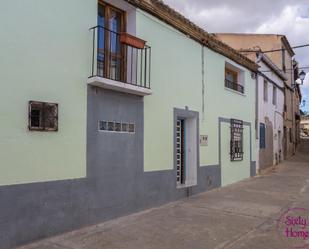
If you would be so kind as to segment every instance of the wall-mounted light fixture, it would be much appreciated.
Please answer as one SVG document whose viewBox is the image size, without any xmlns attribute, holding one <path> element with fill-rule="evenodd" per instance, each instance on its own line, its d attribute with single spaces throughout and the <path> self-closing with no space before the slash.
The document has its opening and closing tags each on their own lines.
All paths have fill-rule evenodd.
<svg viewBox="0 0 309 249">
<path fill-rule="evenodd" d="M 306 75 L 307 74 L 303 71 L 302 70 L 299 74 L 299 78 L 300 82 L 296 80 L 294 84 L 292 86 L 295 90 L 297 86 L 303 85 Z"/>
<path fill-rule="evenodd" d="M 303 85 L 304 80 L 306 76 L 306 73 L 304 71 L 301 71 L 300 75 L 299 73 L 299 77 L 301 81 L 301 85 Z"/>
</svg>

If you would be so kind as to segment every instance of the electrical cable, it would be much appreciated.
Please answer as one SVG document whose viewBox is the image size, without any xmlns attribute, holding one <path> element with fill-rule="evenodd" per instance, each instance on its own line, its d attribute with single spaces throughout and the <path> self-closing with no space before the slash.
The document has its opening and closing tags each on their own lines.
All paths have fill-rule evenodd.
<svg viewBox="0 0 309 249">
<path fill-rule="evenodd" d="M 260 51 L 246 50 L 239 50 L 239 52 L 244 53 L 251 53 L 249 52 L 254 53 L 258 52 L 265 53 L 270 53 L 274 52 L 285 51 L 289 49 L 281 48 L 283 49 L 277 49 L 264 51 Z M 295 49 L 301 48 L 308 47 L 309 47 L 309 44 L 302 44 L 304 45 L 300 45 L 292 47 L 290 48 Z"/>
</svg>

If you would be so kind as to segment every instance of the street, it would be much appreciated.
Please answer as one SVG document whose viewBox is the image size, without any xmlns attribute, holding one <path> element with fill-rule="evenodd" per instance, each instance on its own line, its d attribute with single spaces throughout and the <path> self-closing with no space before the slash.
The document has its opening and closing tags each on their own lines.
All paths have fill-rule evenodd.
<svg viewBox="0 0 309 249">
<path fill-rule="evenodd" d="M 89 227 L 22 247 L 20 249 L 130 249 L 169 249 L 173 248 L 182 249 L 217 249 L 221 248 L 232 249 L 269 249 L 284 248 L 291 249 L 297 246 L 304 246 L 306 242 L 293 239 L 286 239 L 284 233 L 278 230 L 278 219 L 290 208 L 309 208 L 309 139 L 302 140 L 297 153 L 291 160 L 287 160 L 278 167 L 264 175 L 243 181 L 232 185 L 195 196 L 157 208 L 114 220 L 95 226 Z"/>
</svg>

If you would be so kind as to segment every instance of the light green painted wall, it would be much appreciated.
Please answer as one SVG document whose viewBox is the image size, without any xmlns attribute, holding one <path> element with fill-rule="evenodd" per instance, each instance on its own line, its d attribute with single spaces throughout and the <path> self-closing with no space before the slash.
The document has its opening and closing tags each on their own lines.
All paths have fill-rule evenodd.
<svg viewBox="0 0 309 249">
<path fill-rule="evenodd" d="M 245 72 L 246 91 L 244 96 L 225 89 L 224 84 L 224 74 L 225 62 L 235 63 L 205 47 L 205 113 L 203 119 L 202 108 L 202 46 L 163 23 L 139 10 L 137 14 L 137 35 L 148 42 L 152 49 L 151 87 L 154 95 L 145 97 L 144 102 L 145 130 L 145 144 L 144 167 L 145 171 L 169 170 L 173 168 L 173 108 L 184 108 L 188 106 L 190 110 L 198 111 L 200 115 L 200 134 L 209 135 L 209 146 L 200 148 L 200 166 L 215 165 L 219 164 L 218 157 L 218 117 L 231 118 L 236 118 L 252 123 L 252 138 L 254 131 L 255 107 L 255 80 L 251 80 L 250 71 L 240 66 Z M 249 153 L 246 149 L 246 158 L 242 163 L 238 163 L 222 160 L 222 180 L 224 185 L 249 176 L 250 163 L 247 164 Z M 229 143 L 230 139 L 228 135 L 229 127 L 223 127 L 224 140 Z M 229 148 L 223 146 L 223 160 L 229 153 Z M 234 174 L 230 174 L 230 168 L 243 170 L 238 177 L 238 170 Z M 252 148 L 255 152 L 255 145 L 253 140 Z M 254 152 L 252 160 L 256 160 Z M 248 133 L 244 136 L 249 139 Z"/>
<path fill-rule="evenodd" d="M 87 93 L 86 80 L 89 75 L 91 62 L 91 35 L 88 28 L 96 25 L 97 1 L 71 0 L 61 1 L 33 0 L 21 1 L 2 0 L 0 11 L 0 66 L 1 70 L 0 79 L 0 121 L 1 125 L 0 134 L 0 185 L 5 185 L 86 177 L 86 101 Z M 28 122 L 28 100 L 33 100 L 59 103 L 59 132 L 52 133 L 29 132 L 27 128 Z"/>
<path fill-rule="evenodd" d="M 244 156 L 243 161 L 235 162 L 230 162 L 230 156 L 227 152 L 229 151 L 230 147 L 230 123 L 221 123 L 221 146 L 222 152 L 221 162 L 222 182 L 223 186 L 234 183 L 241 180 L 250 177 L 250 166 L 249 168 L 250 162 L 250 130 L 248 126 L 244 126 L 243 140 L 244 152 Z"/>
</svg>

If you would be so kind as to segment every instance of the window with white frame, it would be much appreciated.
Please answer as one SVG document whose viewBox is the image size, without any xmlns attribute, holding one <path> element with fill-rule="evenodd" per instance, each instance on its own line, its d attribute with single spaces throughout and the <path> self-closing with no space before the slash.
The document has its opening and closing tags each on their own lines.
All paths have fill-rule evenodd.
<svg viewBox="0 0 309 249">
<path fill-rule="evenodd" d="M 264 79 L 263 90 L 264 101 L 267 102 L 268 100 L 268 83 L 266 79 Z"/>
<path fill-rule="evenodd" d="M 225 67 L 225 87 L 241 93 L 243 94 L 245 93 L 244 78 L 244 71 L 231 64 L 226 62 Z"/>
</svg>

